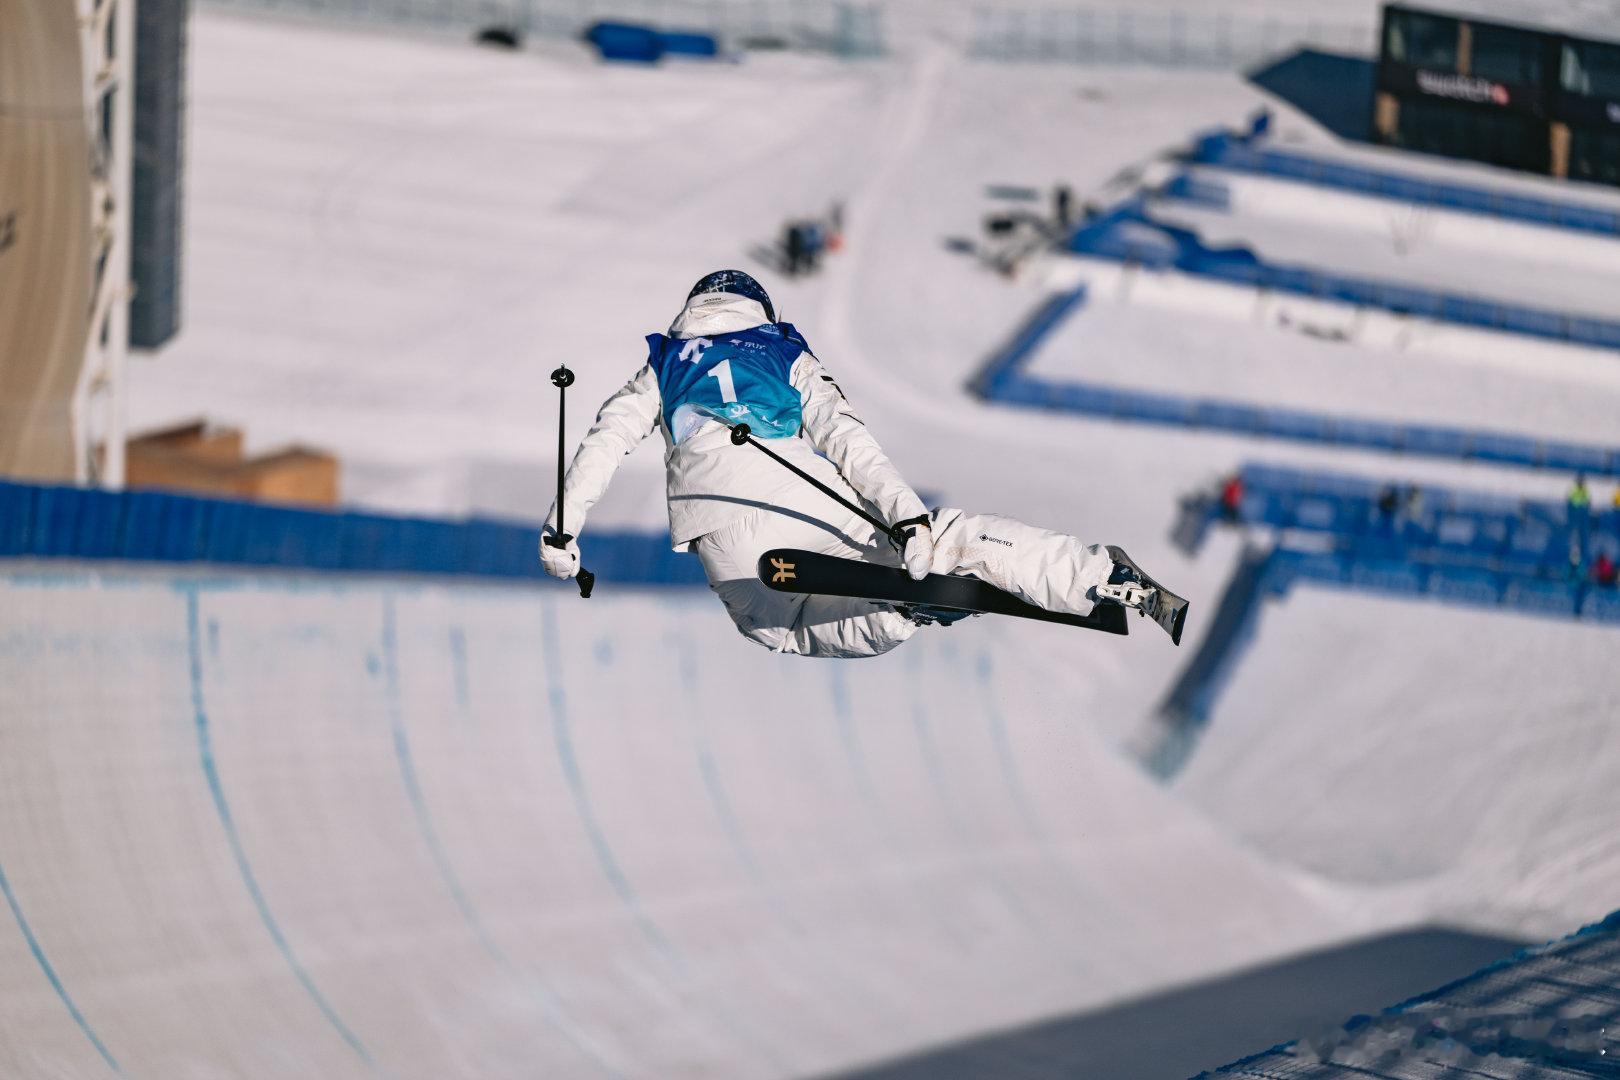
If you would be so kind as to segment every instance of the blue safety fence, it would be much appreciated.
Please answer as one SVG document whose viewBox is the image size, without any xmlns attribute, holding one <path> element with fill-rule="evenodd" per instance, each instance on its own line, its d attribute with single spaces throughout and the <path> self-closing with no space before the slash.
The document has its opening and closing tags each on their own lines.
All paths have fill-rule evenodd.
<svg viewBox="0 0 1620 1080">
<path fill-rule="evenodd" d="M 1433 321 L 1607 349 L 1620 349 L 1620 321 L 1497 301 L 1309 267 L 1270 263 L 1246 246 L 1211 247 L 1193 230 L 1153 218 L 1143 196 L 1135 196 L 1087 222 L 1073 233 L 1067 245 L 1073 253 L 1159 270 L 1171 270 L 1237 285 L 1428 319 Z M 1215 197 L 1188 178 L 1174 190 L 1196 193 L 1203 201 Z"/>
<path fill-rule="evenodd" d="M 1620 237 L 1620 210 L 1509 192 L 1479 185 L 1435 180 L 1403 172 L 1350 164 L 1295 151 L 1260 148 L 1240 132 L 1214 131 L 1198 137 L 1187 160 L 1232 171 L 1296 181 L 1362 195 L 1604 236 Z"/>
<path fill-rule="evenodd" d="M 1238 525 L 1262 525 L 1283 530 L 1324 533 L 1364 551 L 1386 548 L 1401 554 L 1420 549 L 1451 561 L 1506 568 L 1518 573 L 1566 575 L 1574 551 L 1583 567 L 1600 551 L 1620 558 L 1620 507 L 1571 507 L 1565 503 L 1402 483 L 1250 463 L 1238 472 L 1242 495 L 1237 506 L 1227 510 L 1210 497 L 1203 512 L 1211 522 L 1224 519 Z"/>
<path fill-rule="evenodd" d="M 1150 773 L 1164 780 L 1176 775 L 1190 757 L 1215 705 L 1237 667 L 1236 662 L 1256 635 L 1273 552 L 1265 546 L 1252 546 L 1244 550 L 1206 626 L 1197 649 L 1182 670 L 1159 709 L 1160 727 L 1157 738 L 1142 750 L 1141 762 Z"/>
<path fill-rule="evenodd" d="M 1558 1078 L 1620 1078 L 1620 993 L 1616 993 L 1616 973 L 1620 971 L 1620 911 L 1553 944 L 1527 949 L 1471 975 L 1387 1009 L 1379 1016 L 1357 1016 L 1332 1035 L 1282 1045 L 1194 1078 L 1364 1080 L 1465 1077 L 1486 1080 L 1554 1080 Z"/>
<path fill-rule="evenodd" d="M 1159 709 L 1160 731 L 1141 754 L 1144 765 L 1161 779 L 1173 776 L 1188 759 L 1257 628 L 1266 599 L 1286 596 L 1296 585 L 1307 584 L 1620 627 L 1620 589 L 1596 579 L 1592 566 L 1599 553 L 1620 560 L 1620 509 L 1571 508 L 1563 503 L 1376 480 L 1362 477 L 1252 464 L 1240 469 L 1241 499 L 1226 507 L 1212 491 L 1183 501 L 1177 541 L 1194 554 L 1211 524 L 1219 522 L 1242 528 L 1268 527 L 1282 539 L 1268 551 L 1248 548 L 1233 573 L 1203 639 Z"/>
<path fill-rule="evenodd" d="M 1350 448 L 1605 476 L 1620 476 L 1620 448 L 1541 439 L 1505 432 L 1405 423 L 1273 407 L 1254 403 L 1152 392 L 1076 381 L 1051 380 L 1026 372 L 1036 350 L 1056 327 L 1083 307 L 1087 289 L 1082 285 L 1046 298 L 969 382 L 969 391 L 987 400 L 1024 407 L 1116 420 L 1231 433 Z"/>
<path fill-rule="evenodd" d="M 460 521 L 312 510 L 153 491 L 117 492 L 0 481 L 0 558 L 71 559 L 251 566 L 321 572 L 377 573 L 549 581 L 538 562 L 540 530 L 536 525 L 476 518 Z M 672 551 L 667 532 L 593 532 L 586 542 L 586 562 L 604 585 L 687 586 L 706 583 L 698 559 Z"/>
</svg>

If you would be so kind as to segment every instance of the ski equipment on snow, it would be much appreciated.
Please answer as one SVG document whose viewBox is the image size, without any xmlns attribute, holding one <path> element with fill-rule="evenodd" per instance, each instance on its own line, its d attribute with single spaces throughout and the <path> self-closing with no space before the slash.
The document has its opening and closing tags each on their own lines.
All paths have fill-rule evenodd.
<svg viewBox="0 0 1620 1080">
<path fill-rule="evenodd" d="M 931 574 L 920 582 L 912 579 L 904 570 L 851 559 L 783 547 L 765 552 L 758 561 L 757 572 L 762 583 L 778 592 L 828 595 L 867 599 L 882 605 L 922 612 L 943 623 L 972 614 L 1000 614 L 1062 624 L 1122 635 L 1129 633 L 1125 607 L 1100 602 L 1088 616 L 1048 611 L 974 577 Z M 945 613 L 955 617 L 940 618 Z"/>
<path fill-rule="evenodd" d="M 559 390 L 559 412 L 557 472 L 557 492 L 556 505 L 557 511 L 556 534 L 542 537 L 542 543 L 555 548 L 564 548 L 574 538 L 565 531 L 564 520 L 565 436 L 566 388 L 574 382 L 574 374 L 563 364 L 551 373 L 551 381 Z M 576 577 L 581 597 L 590 598 L 594 585 L 594 574 L 584 568 L 582 563 Z"/>
<path fill-rule="evenodd" d="M 772 303 L 765 289 L 750 275 L 740 270 L 720 270 L 707 275 L 699 280 L 689 292 L 687 299 L 704 293 L 719 292 L 742 296 L 759 302 L 765 311 L 769 322 L 776 323 L 776 317 Z"/>
</svg>

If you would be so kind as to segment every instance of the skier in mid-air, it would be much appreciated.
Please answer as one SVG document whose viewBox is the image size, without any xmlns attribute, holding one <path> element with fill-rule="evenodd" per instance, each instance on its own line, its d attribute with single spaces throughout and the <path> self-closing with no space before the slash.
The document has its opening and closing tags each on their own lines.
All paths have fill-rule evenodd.
<svg viewBox="0 0 1620 1080">
<path fill-rule="evenodd" d="M 885 653 L 932 621 L 951 621 L 925 606 L 875 602 L 869 598 L 779 592 L 767 586 L 755 569 L 763 553 L 784 547 L 898 568 L 919 582 L 931 575 L 970 575 L 1047 611 L 1087 617 L 1097 604 L 1119 604 L 1154 615 L 1161 591 L 1120 552 L 998 516 L 926 508 L 878 445 L 834 380 L 793 325 L 778 322 L 769 295 L 749 274 L 727 269 L 699 279 L 667 333 L 648 335 L 648 362 L 605 403 L 578 449 L 548 517 L 540 552 L 547 573 L 566 580 L 581 571 L 578 536 L 589 512 L 604 494 L 622 458 L 657 429 L 664 435 L 669 526 L 675 548 L 697 553 L 710 584 L 745 637 L 776 652 L 819 657 L 862 657 Z M 887 533 L 783 467 L 782 460 L 893 525 Z M 750 434 L 779 459 L 737 445 Z M 558 533 L 559 508 L 567 532 Z"/>
</svg>

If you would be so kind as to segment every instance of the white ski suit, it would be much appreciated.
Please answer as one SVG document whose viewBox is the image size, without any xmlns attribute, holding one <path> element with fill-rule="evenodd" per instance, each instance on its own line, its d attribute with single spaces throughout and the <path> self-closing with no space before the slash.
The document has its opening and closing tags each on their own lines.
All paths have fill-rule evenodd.
<svg viewBox="0 0 1620 1080">
<path fill-rule="evenodd" d="M 622 459 L 657 428 L 664 432 L 668 520 L 674 547 L 698 554 L 709 582 L 744 636 L 774 651 L 816 657 L 862 657 L 884 653 L 909 638 L 919 627 L 904 615 L 868 600 L 779 593 L 768 589 L 755 575 L 758 556 L 775 547 L 796 548 L 899 567 L 900 555 L 879 530 L 752 447 L 733 445 L 725 423 L 676 411 L 674 425 L 666 415 L 658 378 L 649 362 L 605 403 L 567 470 L 562 494 L 569 531 L 578 537 Z M 1090 589 L 1106 581 L 1114 564 L 1104 548 L 1005 518 L 940 508 L 930 514 L 934 543 L 931 573 L 969 573 L 1046 609 L 1085 615 L 1093 608 Z M 930 513 L 882 451 L 818 359 L 806 348 L 792 363 L 788 376 L 798 397 L 801 424 L 797 435 L 769 439 L 771 450 L 889 523 Z M 771 325 L 758 302 L 726 292 L 694 295 L 671 326 L 669 338 L 702 342 Z M 579 565 L 542 546 L 548 570 L 571 576 Z M 556 505 L 547 517 L 547 533 L 555 536 Z"/>
</svg>

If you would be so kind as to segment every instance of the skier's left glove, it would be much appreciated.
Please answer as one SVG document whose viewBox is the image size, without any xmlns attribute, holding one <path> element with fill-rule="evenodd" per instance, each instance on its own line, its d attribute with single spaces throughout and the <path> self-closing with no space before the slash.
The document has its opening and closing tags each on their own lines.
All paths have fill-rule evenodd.
<svg viewBox="0 0 1620 1080">
<path fill-rule="evenodd" d="M 908 575 L 914 580 L 922 581 L 930 573 L 935 549 L 935 544 L 928 517 L 924 515 L 896 523 L 905 538 L 902 557 Z"/>
<path fill-rule="evenodd" d="M 540 548 L 540 556 L 545 572 L 554 577 L 565 580 L 574 577 L 578 574 L 581 564 L 580 550 L 575 539 L 570 535 L 563 547 L 554 546 L 550 541 L 557 535 L 554 529 L 549 525 L 545 528 Z"/>
</svg>

